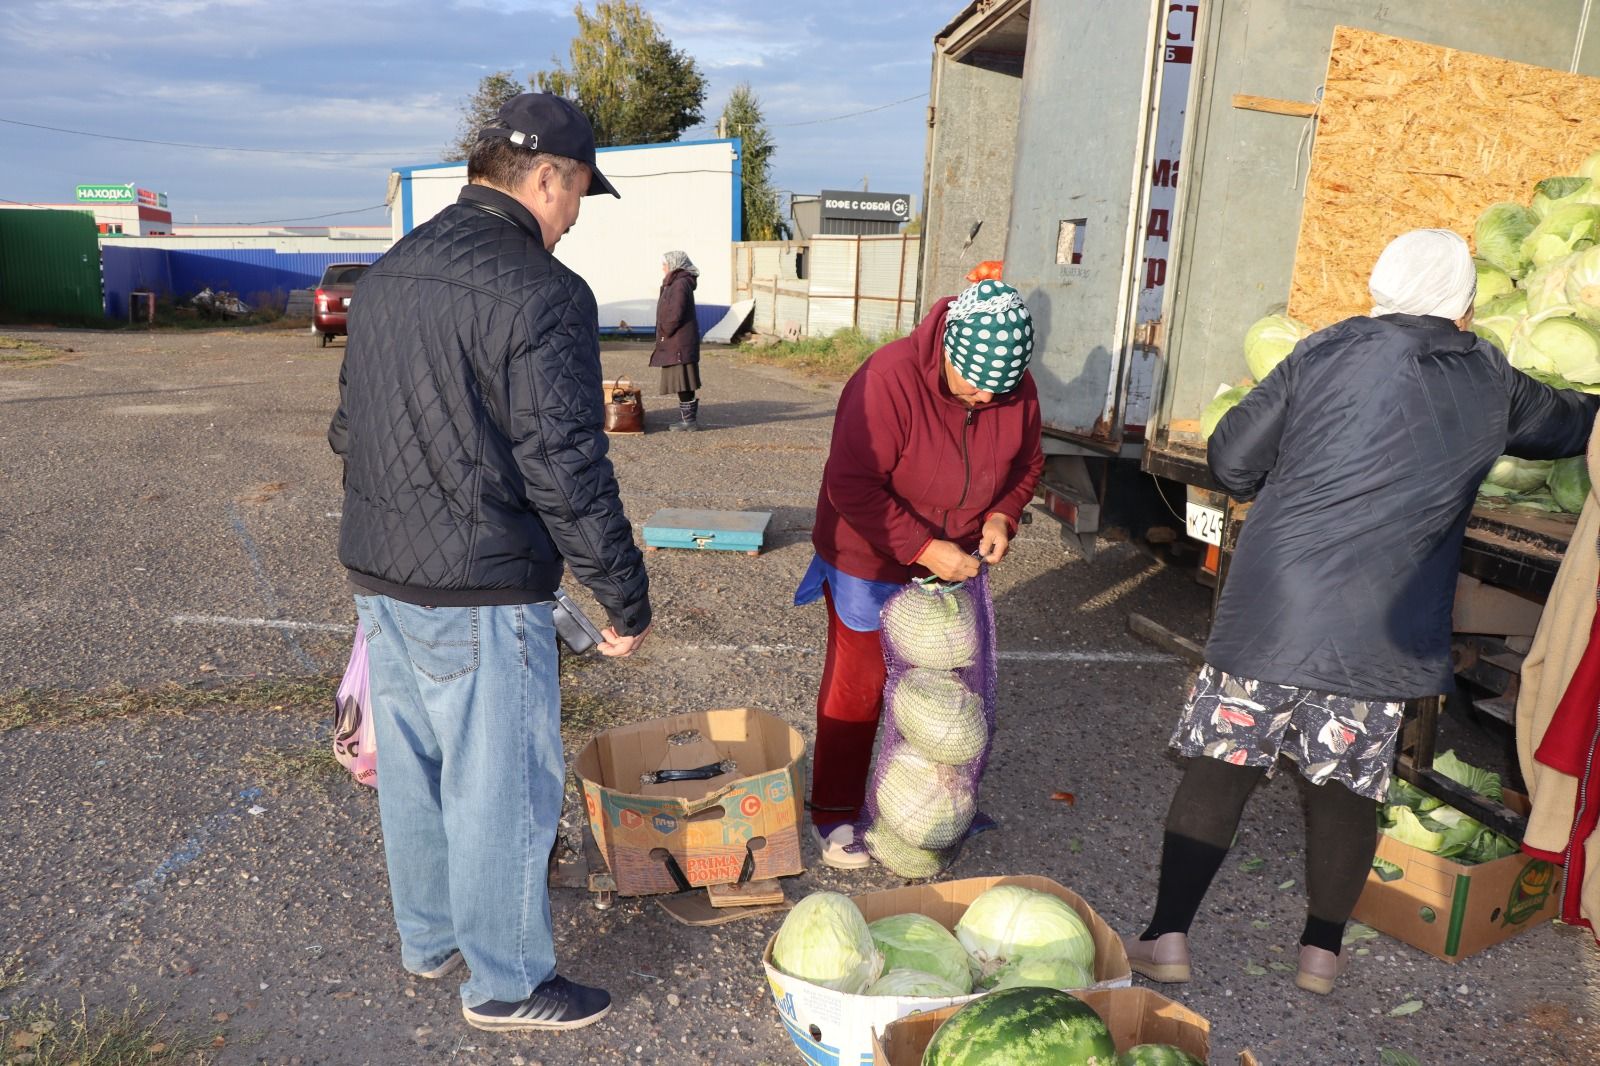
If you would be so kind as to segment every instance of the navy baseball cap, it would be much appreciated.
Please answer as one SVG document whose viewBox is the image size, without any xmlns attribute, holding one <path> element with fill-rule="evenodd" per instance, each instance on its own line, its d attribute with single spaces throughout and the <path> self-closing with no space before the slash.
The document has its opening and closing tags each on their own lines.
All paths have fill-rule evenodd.
<svg viewBox="0 0 1600 1066">
<path fill-rule="evenodd" d="M 585 115 L 567 99 L 550 93 L 523 93 L 512 98 L 502 105 L 496 116 L 498 124 L 480 129 L 477 139 L 501 138 L 518 147 L 565 157 L 585 163 L 590 167 L 592 178 L 585 195 L 607 193 L 620 198 L 620 194 L 597 168 L 593 129 Z"/>
</svg>

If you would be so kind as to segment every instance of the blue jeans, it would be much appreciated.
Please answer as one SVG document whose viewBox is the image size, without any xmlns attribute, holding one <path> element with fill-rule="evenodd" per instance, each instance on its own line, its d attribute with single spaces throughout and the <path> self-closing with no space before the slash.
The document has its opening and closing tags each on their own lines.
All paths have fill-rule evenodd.
<svg viewBox="0 0 1600 1066">
<path fill-rule="evenodd" d="M 432 968 L 459 947 L 472 972 L 460 991 L 467 1007 L 493 1000 L 519 1002 L 556 971 L 546 871 L 562 808 L 565 768 L 561 738 L 557 644 L 550 604 L 427 608 L 380 596 L 355 597 L 368 640 L 370 684 L 377 738 L 380 814 L 402 964 L 413 973 Z"/>
</svg>

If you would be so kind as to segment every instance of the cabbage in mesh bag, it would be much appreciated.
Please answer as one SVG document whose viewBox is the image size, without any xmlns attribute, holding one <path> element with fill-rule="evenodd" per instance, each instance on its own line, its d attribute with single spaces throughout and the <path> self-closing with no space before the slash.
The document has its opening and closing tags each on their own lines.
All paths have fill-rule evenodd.
<svg viewBox="0 0 1600 1066">
<path fill-rule="evenodd" d="M 885 605 L 882 620 L 885 642 L 896 656 L 910 665 L 940 670 L 955 670 L 970 666 L 978 654 L 978 630 L 976 612 L 970 593 L 964 588 L 910 584 Z"/>
<path fill-rule="evenodd" d="M 955 858 L 956 848 L 951 848 L 938 851 L 916 847 L 904 841 L 880 822 L 865 830 L 863 839 L 871 856 L 890 870 L 902 877 L 913 880 L 923 880 L 938 876 Z"/>
<path fill-rule="evenodd" d="M 961 840 L 972 821 L 976 810 L 974 792 L 964 771 L 955 767 L 935 763 L 919 755 L 909 746 L 901 745 L 894 752 L 877 785 L 875 800 L 879 819 L 901 839 L 914 847 L 935 850 L 951 846 Z"/>
<path fill-rule="evenodd" d="M 952 673 L 913 667 L 893 686 L 889 699 L 893 727 L 922 755 L 938 763 L 956 765 L 968 763 L 983 753 L 987 740 L 987 729 L 981 698 Z"/>
</svg>

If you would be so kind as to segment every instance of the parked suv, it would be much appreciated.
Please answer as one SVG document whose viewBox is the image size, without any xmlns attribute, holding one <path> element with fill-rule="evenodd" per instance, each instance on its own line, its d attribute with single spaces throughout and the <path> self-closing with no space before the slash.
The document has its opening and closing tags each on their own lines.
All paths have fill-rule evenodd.
<svg viewBox="0 0 1600 1066">
<path fill-rule="evenodd" d="M 368 268 L 368 264 L 360 263 L 330 264 L 326 269 L 314 293 L 313 331 L 319 338 L 320 346 L 326 347 L 334 336 L 347 335 L 347 314 L 357 281 Z"/>
</svg>

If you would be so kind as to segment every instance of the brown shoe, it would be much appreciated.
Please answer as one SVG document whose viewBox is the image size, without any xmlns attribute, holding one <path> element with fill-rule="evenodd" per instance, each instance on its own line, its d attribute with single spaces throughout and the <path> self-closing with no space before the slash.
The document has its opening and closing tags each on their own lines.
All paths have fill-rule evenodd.
<svg viewBox="0 0 1600 1066">
<path fill-rule="evenodd" d="M 1132 970 L 1154 981 L 1165 983 L 1185 983 L 1191 979 L 1191 961 L 1186 933 L 1172 932 L 1161 935 L 1153 940 L 1142 940 L 1135 936 L 1122 937 Z"/>
<path fill-rule="evenodd" d="M 1296 983 L 1299 988 L 1321 995 L 1330 994 L 1336 980 L 1346 967 L 1349 961 L 1341 954 L 1335 954 L 1324 949 L 1308 945 L 1301 945 Z"/>
</svg>

